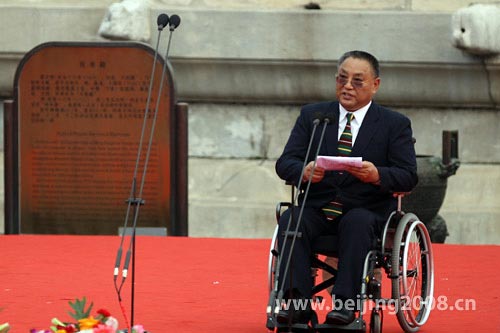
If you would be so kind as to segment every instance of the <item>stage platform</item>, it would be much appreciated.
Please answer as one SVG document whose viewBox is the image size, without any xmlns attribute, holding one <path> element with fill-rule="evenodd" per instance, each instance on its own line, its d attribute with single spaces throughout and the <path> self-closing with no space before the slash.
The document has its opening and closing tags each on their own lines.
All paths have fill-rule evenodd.
<svg viewBox="0 0 500 333">
<path fill-rule="evenodd" d="M 143 324 L 151 333 L 177 332 L 181 333 L 200 332 L 266 332 L 267 273 L 269 240 L 188 238 L 138 236 L 137 243 L 134 323 Z M 0 235 L 0 323 L 10 322 L 12 333 L 27 333 L 31 328 L 48 329 L 51 319 L 70 320 L 68 301 L 85 296 L 94 303 L 94 309 L 106 308 L 126 327 L 113 283 L 113 270 L 120 238 L 116 236 L 66 236 Z M 434 244 L 435 262 L 435 295 L 438 302 L 422 332 L 500 332 L 500 246 L 467 246 Z M 383 332 L 401 332 L 394 315 L 385 314 Z M 121 296 L 130 320 L 130 274 Z M 320 320 L 324 320 L 324 314 L 320 314 Z"/>
</svg>

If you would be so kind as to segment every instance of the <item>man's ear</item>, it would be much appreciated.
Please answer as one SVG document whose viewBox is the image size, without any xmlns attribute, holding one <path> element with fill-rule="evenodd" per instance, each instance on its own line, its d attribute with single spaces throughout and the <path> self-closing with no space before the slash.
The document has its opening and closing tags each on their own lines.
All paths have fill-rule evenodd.
<svg viewBox="0 0 500 333">
<path fill-rule="evenodd" d="M 380 77 L 378 77 L 373 80 L 373 86 L 372 91 L 374 95 L 378 90 L 380 85 Z"/>
</svg>

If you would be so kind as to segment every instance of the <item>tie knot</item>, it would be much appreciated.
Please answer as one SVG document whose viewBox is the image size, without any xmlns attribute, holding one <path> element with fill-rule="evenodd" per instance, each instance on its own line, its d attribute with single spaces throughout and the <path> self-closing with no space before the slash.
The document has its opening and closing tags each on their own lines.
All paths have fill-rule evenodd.
<svg viewBox="0 0 500 333">
<path fill-rule="evenodd" d="M 347 123 L 350 124 L 350 123 L 354 118 L 354 113 L 350 112 L 348 112 L 347 115 Z"/>
</svg>

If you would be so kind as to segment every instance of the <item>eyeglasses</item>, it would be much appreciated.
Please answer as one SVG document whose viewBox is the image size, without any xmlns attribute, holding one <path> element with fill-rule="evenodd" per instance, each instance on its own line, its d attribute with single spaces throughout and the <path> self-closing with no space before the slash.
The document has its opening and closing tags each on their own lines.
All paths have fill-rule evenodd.
<svg viewBox="0 0 500 333">
<path fill-rule="evenodd" d="M 358 89 L 363 87 L 364 86 L 364 82 L 362 79 L 358 78 L 352 78 L 350 81 L 351 86 Z M 349 82 L 349 78 L 347 76 L 343 75 L 336 75 L 336 81 L 338 85 L 345 86 Z"/>
</svg>

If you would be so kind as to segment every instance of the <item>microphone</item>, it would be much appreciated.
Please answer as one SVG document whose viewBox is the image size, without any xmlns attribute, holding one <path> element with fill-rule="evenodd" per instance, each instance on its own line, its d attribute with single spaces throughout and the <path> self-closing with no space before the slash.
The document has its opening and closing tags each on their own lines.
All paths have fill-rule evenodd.
<svg viewBox="0 0 500 333">
<path fill-rule="evenodd" d="M 136 181 L 141 155 L 141 149 L 146 128 L 148 115 L 156 69 L 160 39 L 163 28 L 169 24 L 169 15 L 162 13 L 157 18 L 158 32 L 159 30 L 155 49 L 152 69 L 150 79 L 146 104 L 144 114 L 143 124 L 140 139 L 139 147 L 133 177 L 130 195 L 129 199 L 127 201 L 128 203 L 125 220 L 120 243 L 117 253 L 113 275 L 117 292 L 120 293 L 121 287 L 123 286 L 124 280 L 127 276 L 128 267 L 130 259 L 130 247 L 127 253 L 124 266 L 121 286 L 118 289 L 116 282 L 120 267 L 123 250 L 123 246 L 132 204 L 137 204 L 138 202 L 135 195 L 136 191 Z"/>
<path fill-rule="evenodd" d="M 160 14 L 157 19 L 159 32 L 158 39 L 159 40 L 161 31 L 168 23 L 170 27 L 170 33 L 161 77 L 156 102 L 150 133 L 143 170 L 143 174 L 139 192 L 139 197 L 135 200 L 141 202 L 141 201 L 147 170 L 154 134 L 158 111 L 160 105 L 161 95 L 163 88 L 165 75 L 168 64 L 171 41 L 173 31 L 179 26 L 181 20 L 179 16 L 175 14 L 169 17 L 165 14 Z M 150 86 L 145 114 L 138 155 L 136 163 L 136 171 L 137 171 L 139 164 L 144 133 L 145 131 L 147 117 L 149 109 L 150 97 L 152 90 L 153 79 L 159 43 L 157 43 L 153 68 L 153 72 L 151 77 Z M 131 243 L 128 250 L 122 272 L 122 277 L 124 280 L 127 276 L 130 259 L 130 254 L 132 243 Z M 135 215 L 132 227 L 135 235 L 135 231 L 139 213 L 139 203 L 136 208 Z M 134 180 L 136 179 L 136 175 L 134 175 Z M 127 218 L 128 216 L 128 210 L 127 212 Z"/>
<path fill-rule="evenodd" d="M 325 116 L 323 113 L 319 112 L 315 112 L 314 117 L 312 122 L 313 124 L 313 128 L 309 142 L 306 154 L 304 159 L 300 176 L 298 182 L 298 188 L 297 192 L 300 193 L 300 185 L 302 184 L 302 180 L 305 169 L 308 163 L 308 159 L 309 157 L 310 151 L 316 130 L 318 125 L 325 120 Z"/>
<path fill-rule="evenodd" d="M 140 205 L 143 202 L 142 197 L 152 145 L 157 118 L 158 110 L 160 105 L 161 95 L 163 88 L 165 75 L 168 64 L 169 55 L 172 33 L 176 27 L 180 24 L 180 17 L 174 14 L 169 18 L 170 26 L 170 31 L 167 49 L 158 91 L 152 123 L 151 125 L 149 138 L 146 155 L 143 168 L 143 173 L 139 191 L 139 196 L 137 199 L 133 194 L 133 199 L 129 199 L 129 202 L 133 200 L 136 204 L 135 214 L 132 227 L 134 237 L 138 218 Z M 153 69 L 153 73 L 151 77 L 150 88 L 148 94 L 148 99 L 144 119 L 136 164 L 133 186 L 133 192 L 135 195 L 135 181 L 139 164 L 140 158 L 142 154 L 142 146 L 144 134 L 148 117 L 150 100 L 152 90 L 153 78 L 159 42 L 157 44 Z M 122 281 L 127 277 L 129 264 L 131 256 L 130 253 L 133 245 L 132 246 L 132 241 L 129 246 L 122 272 Z M 159 27 L 167 24 L 165 18 L 169 16 L 160 14 L 157 19 Z M 160 32 L 157 36 L 159 41 Z M 128 215 L 129 211 L 127 211 L 127 221 L 128 219 Z"/>
<path fill-rule="evenodd" d="M 180 24 L 181 20 L 179 16 L 175 14 L 170 17 L 170 31 L 174 31 Z"/>
<path fill-rule="evenodd" d="M 169 23 L 170 20 L 168 15 L 163 13 L 157 17 L 157 23 L 159 32 L 160 31 L 164 29 Z"/>
<path fill-rule="evenodd" d="M 328 113 L 324 115 L 323 121 L 324 121 L 328 124 L 326 125 L 333 124 L 336 122 L 336 118 L 334 114 L 332 113 Z"/>
<path fill-rule="evenodd" d="M 324 114 L 320 112 L 315 112 L 313 116 L 314 117 L 313 122 L 313 124 L 317 123 L 318 124 L 324 120 L 325 118 L 325 114 Z"/>
<path fill-rule="evenodd" d="M 328 125 L 334 123 L 336 119 L 335 115 L 332 113 L 327 113 L 315 112 L 314 114 L 314 118 L 313 123 L 317 121 L 322 122 L 326 122 L 327 124 Z"/>
<path fill-rule="evenodd" d="M 153 140 L 158 111 L 163 88 L 166 71 L 168 64 L 168 58 L 172 33 L 180 23 L 180 17 L 177 15 L 173 15 L 169 18 L 167 14 L 160 14 L 157 19 L 159 33 L 156 46 L 146 105 L 144 113 L 143 124 L 138 149 L 131 190 L 129 199 L 127 200 L 128 204 L 126 216 L 119 250 L 117 256 L 116 264 L 114 272 L 115 288 L 117 292 L 120 303 L 121 301 L 121 290 L 127 277 L 130 260 L 132 257 L 131 308 L 131 326 L 133 326 L 134 320 L 134 308 L 135 304 L 134 300 L 135 290 L 135 245 L 136 231 L 140 208 L 145 203 L 142 198 L 150 155 L 153 143 Z M 143 154 L 143 143 L 149 116 L 148 118 L 158 52 L 160 36 L 163 29 L 169 23 L 170 29 L 169 39 L 159 86 L 153 118 L 149 130 L 149 138 L 146 155 L 143 164 L 143 171 L 138 196 L 136 196 L 136 182 L 141 158 Z M 129 243 L 123 268 L 122 273 L 121 285 L 118 287 L 116 282 L 122 253 L 122 249 L 132 204 L 134 207 L 134 214 L 131 239 Z"/>
</svg>

